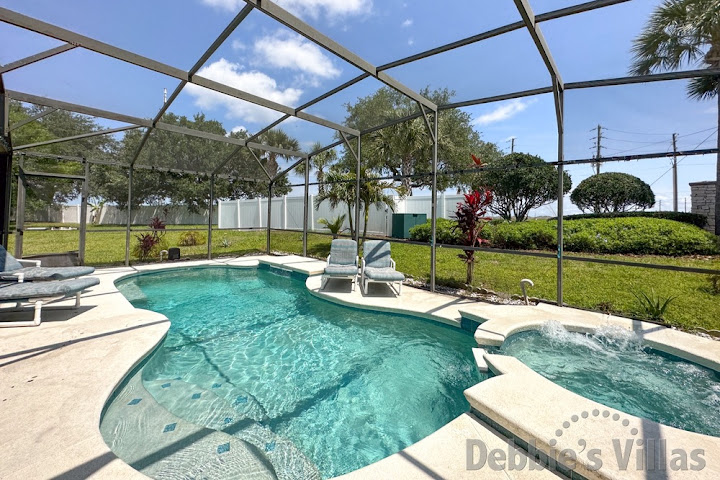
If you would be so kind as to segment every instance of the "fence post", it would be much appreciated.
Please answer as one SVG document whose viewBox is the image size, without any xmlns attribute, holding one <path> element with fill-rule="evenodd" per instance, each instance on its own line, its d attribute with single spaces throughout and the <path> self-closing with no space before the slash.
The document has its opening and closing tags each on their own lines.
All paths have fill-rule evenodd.
<svg viewBox="0 0 720 480">
<path fill-rule="evenodd" d="M 237 221 L 236 226 L 239 230 L 241 227 L 241 223 L 240 200 L 238 199 L 236 199 L 236 213 Z"/>
<path fill-rule="evenodd" d="M 258 196 L 258 228 L 262 228 L 262 208 L 261 210 L 262 205 L 262 201 L 260 196 Z"/>
<path fill-rule="evenodd" d="M 283 195 L 282 208 L 282 227 L 283 229 L 287 229 L 287 195 Z"/>
</svg>

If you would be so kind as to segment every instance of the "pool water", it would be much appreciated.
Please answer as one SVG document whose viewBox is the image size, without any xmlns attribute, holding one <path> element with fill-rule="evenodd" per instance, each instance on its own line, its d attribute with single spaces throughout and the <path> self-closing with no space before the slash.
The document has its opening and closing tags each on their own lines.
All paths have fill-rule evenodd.
<svg viewBox="0 0 720 480">
<path fill-rule="evenodd" d="M 720 436 L 720 375 L 714 371 L 689 362 L 648 349 L 634 333 L 617 327 L 602 327 L 593 335 L 567 332 L 558 322 L 548 322 L 538 331 L 520 333 L 509 337 L 500 348 L 500 353 L 514 356 L 543 376 L 567 389 L 592 400 L 630 414 L 682 429 L 714 436 Z"/>
<path fill-rule="evenodd" d="M 412 317 L 363 311 L 337 305 L 313 297 L 296 275 L 264 269 L 209 267 L 140 275 L 119 281 L 117 287 L 136 307 L 163 313 L 172 321 L 167 338 L 141 371 L 142 384 L 171 413 L 190 422 L 198 422 L 197 404 L 167 398 L 175 383 L 199 389 L 192 398 L 221 398 L 208 403 L 210 409 L 234 409 L 232 424 L 241 416 L 246 421 L 241 430 L 250 425 L 292 445 L 315 465 L 324 479 L 346 473 L 382 459 L 427 436 L 469 408 L 462 391 L 480 381 L 472 359 L 473 336 L 461 330 Z M 265 442 L 265 452 L 275 448 L 276 440 Z M 142 444 L 144 438 L 138 437 L 133 440 Z"/>
</svg>

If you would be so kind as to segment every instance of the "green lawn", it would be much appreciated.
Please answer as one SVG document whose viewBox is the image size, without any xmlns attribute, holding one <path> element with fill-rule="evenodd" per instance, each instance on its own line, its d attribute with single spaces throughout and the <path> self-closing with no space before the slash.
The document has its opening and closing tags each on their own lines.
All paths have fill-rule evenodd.
<svg viewBox="0 0 720 480">
<path fill-rule="evenodd" d="M 564 261 L 564 301 L 569 305 L 592 309 L 608 309 L 621 314 L 638 315 L 642 313 L 632 292 L 653 291 L 663 297 L 676 296 L 666 314 L 666 320 L 674 325 L 689 329 L 700 327 L 707 329 L 720 329 L 720 295 L 713 294 L 708 275 L 686 273 L 573 261 Z M 529 291 L 531 295 L 550 300 L 556 299 L 556 263 L 554 259 L 478 252 L 478 261 L 475 271 L 475 285 L 510 294 L 520 293 L 519 279 L 531 278 L 536 286 Z M 125 227 L 88 227 L 86 258 L 87 265 L 123 265 L 125 254 Z M 214 230 L 213 235 L 213 257 L 232 256 L 264 252 L 266 239 L 265 231 L 245 232 Z M 24 251 L 25 255 L 76 250 L 78 245 L 78 231 L 26 231 L 24 238 Z M 415 245 L 393 244 L 392 249 L 399 270 L 410 276 L 420 279 L 428 279 L 430 270 L 429 247 Z M 437 249 L 437 281 L 439 285 L 462 286 L 465 278 L 465 266 L 457 256 L 458 250 Z M 687 266 L 720 270 L 720 257 L 679 257 L 584 255 L 601 258 L 612 258 L 644 263 L 656 263 Z M 302 254 L 302 234 L 295 232 L 272 232 L 271 246 L 274 251 Z M 328 255 L 331 236 L 309 234 L 308 255 L 323 258 Z M 207 244 L 193 247 L 181 247 L 183 257 L 206 258 Z M 165 234 L 170 246 L 175 246 L 181 232 L 170 231 Z M 227 248 L 220 245 L 224 238 L 231 244 Z M 204 228 L 201 226 L 187 226 L 187 228 Z M 97 230 L 113 230 L 105 233 Z"/>
</svg>

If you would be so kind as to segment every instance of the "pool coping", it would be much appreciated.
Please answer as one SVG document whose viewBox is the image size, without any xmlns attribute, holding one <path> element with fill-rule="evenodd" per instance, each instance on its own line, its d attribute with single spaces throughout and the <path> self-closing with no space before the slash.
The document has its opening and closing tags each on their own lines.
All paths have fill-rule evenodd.
<svg viewBox="0 0 720 480">
<path fill-rule="evenodd" d="M 251 256 L 234 258 L 98 269 L 95 274 L 102 282 L 83 296 L 83 307 L 78 311 L 56 311 L 50 307 L 43 312 L 44 322 L 39 327 L 0 329 L 0 371 L 4 378 L 0 386 L 0 436 L 5 459 L 0 468 L 0 477 L 46 478 L 50 477 L 147 478 L 116 457 L 105 444 L 99 430 L 100 416 L 109 397 L 130 371 L 162 341 L 170 322 L 160 314 L 134 308 L 115 287 L 115 281 L 133 274 L 183 267 L 209 266 L 257 267 L 261 262 L 308 275 L 306 283 L 311 294 L 345 305 L 418 316 L 462 328 L 463 318 L 474 318 L 475 337 L 497 342 L 520 329 L 538 328 L 530 318 L 552 306 L 535 307 L 492 305 L 406 287 L 399 299 L 382 291 L 382 285 L 371 285 L 371 295 L 364 296 L 358 291 L 349 294 L 340 286 L 319 293 L 319 276 L 326 262 L 297 256 Z M 468 389 L 466 395 L 477 417 L 470 413 L 462 415 L 428 437 L 396 454 L 343 476 L 350 479 L 375 478 L 382 472 L 390 472 L 408 478 L 533 478 L 555 475 L 548 471 L 466 470 L 465 451 L 466 440 L 481 439 L 488 445 L 505 446 L 510 441 L 487 426 L 495 421 L 506 427 L 511 438 L 513 434 L 513 412 L 521 411 L 502 400 L 487 406 L 482 403 L 490 388 L 500 391 L 510 389 L 520 379 L 540 389 L 556 387 L 562 390 L 557 396 L 564 402 L 572 394 L 537 374 L 503 364 L 491 355 L 484 356 L 497 376 Z M 653 337 L 661 345 L 669 345 L 677 332 L 666 338 L 656 332 Z M 582 316 L 593 313 L 563 307 L 562 311 Z M 443 459 L 423 456 L 441 450 L 447 453 Z M 718 361 L 714 356 L 699 352 L 698 359 Z M 720 450 L 711 452 L 714 460 L 720 461 Z M 607 321 L 600 315 L 598 323 Z M 588 328 L 587 322 L 577 326 Z"/>
</svg>

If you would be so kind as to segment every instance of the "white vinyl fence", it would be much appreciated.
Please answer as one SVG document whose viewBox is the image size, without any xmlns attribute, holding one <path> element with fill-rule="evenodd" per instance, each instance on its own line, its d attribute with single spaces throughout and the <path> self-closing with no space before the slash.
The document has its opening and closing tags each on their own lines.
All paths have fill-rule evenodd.
<svg viewBox="0 0 720 480">
<path fill-rule="evenodd" d="M 220 229 L 263 228 L 267 226 L 267 199 L 240 200 L 220 201 L 218 208 L 218 225 Z M 395 208 L 394 212 L 388 208 L 369 208 L 368 234 L 388 236 L 392 233 L 392 213 L 425 213 L 430 220 L 431 214 L 431 196 L 414 196 L 403 198 L 395 197 Z M 303 230 L 303 197 L 292 197 L 284 196 L 272 198 L 271 228 L 280 229 Z M 333 219 L 343 214 L 347 216 L 343 227 L 349 230 L 348 212 L 346 208 L 331 209 L 328 202 L 323 202 L 318 209 L 314 209 L 314 196 L 310 195 L 310 205 L 308 217 L 308 231 L 327 231 L 318 222 L 319 218 Z M 463 200 L 463 195 L 450 195 L 440 194 L 438 198 L 438 217 L 449 218 L 454 213 L 457 203 Z M 361 231 L 365 220 L 361 218 Z"/>
<path fill-rule="evenodd" d="M 186 207 L 169 207 L 166 211 L 166 206 L 142 206 L 132 209 L 132 225 L 147 225 L 154 216 L 160 217 L 167 225 L 207 225 L 208 211 L 204 210 L 197 214 L 189 212 Z M 56 207 L 51 207 L 46 210 L 40 211 L 26 217 L 25 221 L 60 223 L 80 223 L 81 205 L 63 205 Z M 88 222 L 100 225 L 125 225 L 127 221 L 127 210 L 111 205 L 104 205 L 101 212 L 92 212 L 92 207 L 88 206 L 87 216 Z M 218 220 L 216 210 L 213 217 L 214 223 Z"/>
</svg>

